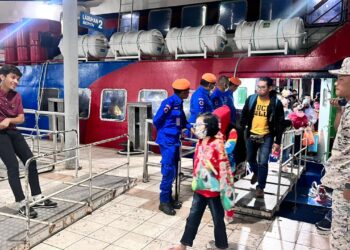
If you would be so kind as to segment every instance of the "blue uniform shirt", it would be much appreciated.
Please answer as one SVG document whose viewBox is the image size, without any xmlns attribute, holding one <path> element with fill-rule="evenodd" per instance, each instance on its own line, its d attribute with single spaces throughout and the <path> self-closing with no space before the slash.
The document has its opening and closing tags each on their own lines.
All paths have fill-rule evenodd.
<svg viewBox="0 0 350 250">
<path fill-rule="evenodd" d="M 215 88 L 215 90 L 213 92 L 210 96 L 210 97 L 213 107 L 214 110 L 224 105 L 224 100 L 225 92 L 220 91 L 218 88 Z"/>
<path fill-rule="evenodd" d="M 157 129 L 157 136 L 156 143 L 163 145 L 173 145 L 180 146 L 180 140 L 181 130 L 184 128 L 191 128 L 187 121 L 185 114 L 183 110 L 183 101 L 178 95 L 174 94 L 163 101 L 154 118 L 153 117 L 153 122 Z"/>
<path fill-rule="evenodd" d="M 236 120 L 236 109 L 234 105 L 234 102 L 233 91 L 229 89 L 225 91 L 224 96 L 224 105 L 226 105 L 230 108 L 231 114 L 231 123 L 235 124 Z"/>
<path fill-rule="evenodd" d="M 211 101 L 209 97 L 209 91 L 207 90 L 202 86 L 200 86 L 192 95 L 190 102 L 190 115 L 189 122 L 194 124 L 196 120 L 200 113 L 201 114 L 207 112 L 211 112 L 213 111 L 213 107 Z"/>
</svg>

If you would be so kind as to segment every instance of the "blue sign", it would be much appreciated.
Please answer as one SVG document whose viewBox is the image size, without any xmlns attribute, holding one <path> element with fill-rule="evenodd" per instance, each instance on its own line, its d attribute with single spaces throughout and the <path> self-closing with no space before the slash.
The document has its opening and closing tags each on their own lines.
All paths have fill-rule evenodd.
<svg viewBox="0 0 350 250">
<path fill-rule="evenodd" d="M 102 31 L 104 27 L 104 19 L 100 17 L 83 12 L 80 12 L 80 26 L 91 29 Z"/>
</svg>

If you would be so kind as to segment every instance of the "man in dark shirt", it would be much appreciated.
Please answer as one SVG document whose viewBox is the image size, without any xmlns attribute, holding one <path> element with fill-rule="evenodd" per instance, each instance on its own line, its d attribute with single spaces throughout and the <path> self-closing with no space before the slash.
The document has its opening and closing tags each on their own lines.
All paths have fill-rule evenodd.
<svg viewBox="0 0 350 250">
<path fill-rule="evenodd" d="M 19 165 L 16 156 L 17 155 L 24 165 L 29 158 L 34 157 L 22 134 L 16 129 L 16 125 L 24 122 L 24 113 L 20 94 L 15 91 L 16 88 L 22 75 L 18 68 L 12 65 L 4 65 L 0 70 L 0 80 L 1 78 L 0 88 L 0 157 L 6 166 L 7 170 L 9 183 L 16 200 L 19 206 L 19 214 L 25 216 L 26 212 L 25 205 L 26 203 L 19 176 Z M 29 183 L 33 199 L 36 200 L 43 198 L 40 187 L 36 163 L 34 160 L 29 166 L 28 173 Z M 45 207 L 49 208 L 56 207 L 57 203 L 47 199 L 42 202 L 37 203 L 34 207 Z M 37 212 L 31 207 L 29 211 L 29 214 L 31 218 L 37 217 Z"/>
</svg>

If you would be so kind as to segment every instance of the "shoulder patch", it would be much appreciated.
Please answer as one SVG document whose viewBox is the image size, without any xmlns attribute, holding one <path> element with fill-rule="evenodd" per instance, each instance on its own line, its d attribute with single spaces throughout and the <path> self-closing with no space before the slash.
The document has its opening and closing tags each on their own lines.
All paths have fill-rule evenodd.
<svg viewBox="0 0 350 250">
<path fill-rule="evenodd" d="M 171 106 L 167 104 L 164 109 L 164 113 L 167 113 L 171 108 Z"/>
<path fill-rule="evenodd" d="M 204 106 L 204 99 L 202 98 L 198 98 L 198 102 L 200 106 Z"/>
</svg>

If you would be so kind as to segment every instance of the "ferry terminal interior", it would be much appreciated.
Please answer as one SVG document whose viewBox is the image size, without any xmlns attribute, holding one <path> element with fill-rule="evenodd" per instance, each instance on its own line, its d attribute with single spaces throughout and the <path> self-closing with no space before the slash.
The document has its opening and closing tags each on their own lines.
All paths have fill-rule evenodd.
<svg viewBox="0 0 350 250">
<path fill-rule="evenodd" d="M 179 244 L 192 203 L 191 179 L 194 149 L 188 139 L 183 141 L 178 175 L 173 191 L 184 205 L 172 217 L 159 211 L 159 187 L 161 179 L 159 150 L 155 140 L 155 131 L 151 119 L 164 99 L 172 94 L 170 77 L 161 76 L 150 80 L 167 79 L 159 85 L 145 82 L 145 86 L 131 86 L 130 76 L 138 72 L 150 78 L 158 70 L 173 70 L 173 76 L 197 75 L 211 69 L 219 76 L 237 74 L 242 80 L 242 85 L 234 96 L 237 109 L 241 109 L 247 96 L 254 93 L 257 79 L 267 73 L 279 88 L 297 89 L 300 97 L 309 92 L 314 97 L 319 91 L 323 104 L 320 109 L 318 150 L 312 152 L 306 145 L 294 151 L 294 144 L 282 146 L 292 150 L 288 162 L 270 162 L 264 200 L 255 198 L 255 185 L 250 184 L 252 174 L 247 170 L 238 175 L 235 182 L 236 202 L 234 220 L 225 224 L 230 249 L 329 249 L 329 232 L 319 230 L 314 226 L 329 211 L 331 204 L 320 204 L 308 193 L 315 180 L 319 184 L 324 161 L 328 158 L 335 132 L 332 124 L 335 114 L 327 100 L 334 96 L 334 77 L 328 74 L 328 69 L 339 68 L 341 60 L 350 55 L 349 49 L 341 47 L 329 62 L 319 54 L 312 59 L 311 52 L 322 54 L 323 49 L 348 29 L 349 1 L 304 1 L 299 1 L 291 17 L 286 16 L 286 6 L 294 1 L 283 1 L 284 14 L 278 15 L 278 1 L 260 0 L 258 4 L 253 1 L 183 1 L 171 4 L 166 1 L 135 1 L 94 1 L 52 1 L 0 1 L 3 13 L 0 35 L 6 37 L 2 43 L 3 64 L 16 64 L 24 74 L 18 88 L 24 100 L 26 123 L 17 127 L 24 135 L 38 165 L 40 182 L 44 195 L 58 203 L 58 207 L 53 209 L 38 208 L 38 217 L 34 219 L 19 216 L 8 181 L 6 167 L 2 162 L 0 169 L 0 249 L 164 249 Z M 264 43 L 256 41 L 254 46 L 234 39 L 239 26 L 243 31 L 244 21 L 269 20 L 295 18 L 303 8 L 309 15 L 303 18 L 307 38 L 296 36 L 295 40 L 277 43 L 276 48 L 264 49 Z M 209 45 L 194 52 L 197 45 L 187 51 L 184 44 L 171 53 L 172 38 L 167 39 L 168 43 L 163 39 L 177 18 L 180 27 L 198 26 L 207 31 L 213 30 L 220 52 L 212 52 Z M 148 15 L 148 29 L 151 30 L 152 10 L 156 11 L 154 23 L 161 33 L 152 33 L 155 40 L 161 36 L 166 45 L 161 54 L 149 55 L 146 48 L 139 44 L 132 48 L 126 46 L 130 40 L 120 47 L 111 42 L 115 31 L 131 32 L 130 37 L 138 33 L 137 42 L 142 34 L 137 30 L 145 29 L 144 16 Z M 212 218 L 208 208 L 203 217 L 192 249 L 215 249 Z M 107 40 L 94 30 L 69 24 L 76 23 L 81 11 L 104 18 L 104 36 L 110 39 L 109 45 L 101 47 Z M 246 8 L 243 17 L 231 14 L 237 19 L 228 24 L 219 11 L 231 4 L 234 8 Z M 31 203 L 26 170 L 30 162 L 20 165 L 22 187 L 28 196 L 28 207 Z M 40 39 L 59 47 L 65 56 L 55 54 L 54 50 L 35 44 L 36 34 L 40 34 Z M 30 26 L 27 44 L 23 39 L 29 18 L 53 20 Z M 169 9 L 173 16 L 168 27 L 163 26 L 157 14 Z M 307 55 L 300 66 L 293 70 L 289 63 L 302 55 Z M 191 94 L 198 86 L 198 76 L 192 76 Z M 222 21 L 226 39 L 221 35 L 221 28 L 215 25 L 217 19 Z M 16 46 L 11 45 L 8 31 L 12 30 Z M 114 103 L 119 109 L 111 115 L 108 108 Z M 276 68 L 264 69 L 262 61 L 270 56 L 266 65 Z M 82 43 L 80 48 L 69 45 L 79 39 Z M 296 50 L 293 44 L 308 39 L 308 44 L 302 43 Z M 83 35 L 86 42 L 92 37 L 97 44 L 83 43 Z M 184 104 L 185 113 L 189 113 L 189 99 Z M 191 23 L 188 13 L 199 16 Z M 299 131 L 291 130 L 283 136 L 294 135 Z M 256 69 L 248 69 L 252 63 L 261 66 Z M 319 64 L 313 68 L 309 65 L 317 59 Z M 42 5 L 45 12 L 35 13 Z M 6 21 L 6 10 L 11 14 Z M 217 18 L 211 18 L 211 13 L 216 13 Z M 214 25 L 206 30 L 204 25 Z M 31 10 L 31 14 L 21 13 Z M 280 64 L 271 63 L 280 60 Z"/>
</svg>

